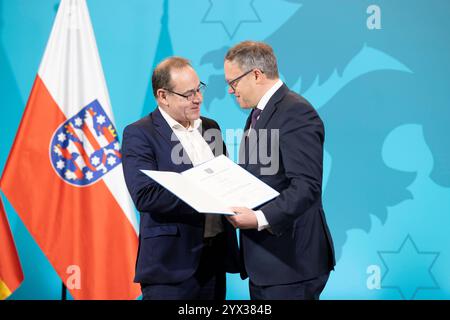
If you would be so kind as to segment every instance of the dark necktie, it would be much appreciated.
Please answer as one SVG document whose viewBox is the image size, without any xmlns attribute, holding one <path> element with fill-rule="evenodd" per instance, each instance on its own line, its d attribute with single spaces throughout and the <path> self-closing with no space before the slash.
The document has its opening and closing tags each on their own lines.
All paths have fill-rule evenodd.
<svg viewBox="0 0 450 320">
<path fill-rule="evenodd" d="M 245 138 L 242 143 L 240 147 L 239 154 L 240 163 L 248 163 L 248 159 L 249 141 L 249 135 L 251 130 L 254 130 L 258 116 L 261 114 L 262 110 L 257 108 L 253 108 L 253 109 L 250 116 L 251 116 L 251 121 L 250 128 L 248 128 L 248 130 L 245 134 Z M 256 132 L 254 131 L 251 133 L 253 134 Z"/>
<path fill-rule="evenodd" d="M 259 115 L 261 114 L 262 110 L 257 108 L 255 108 L 252 110 L 251 119 L 251 129 L 254 129 Z"/>
</svg>

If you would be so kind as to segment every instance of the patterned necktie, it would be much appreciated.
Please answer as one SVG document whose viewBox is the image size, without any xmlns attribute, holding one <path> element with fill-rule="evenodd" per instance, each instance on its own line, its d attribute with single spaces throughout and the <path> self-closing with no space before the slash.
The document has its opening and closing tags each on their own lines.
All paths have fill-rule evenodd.
<svg viewBox="0 0 450 320">
<path fill-rule="evenodd" d="M 242 142 L 239 149 L 239 163 L 248 163 L 249 138 L 249 136 L 254 128 L 259 115 L 261 114 L 262 110 L 255 107 L 255 108 L 252 109 L 250 117 L 251 117 L 251 123 L 249 128 L 245 135 L 245 137 Z M 251 133 L 254 134 L 254 131 Z"/>
<path fill-rule="evenodd" d="M 254 129 L 256 124 L 256 122 L 258 118 L 262 111 L 261 109 L 255 108 L 252 110 L 251 119 L 251 128 Z"/>
</svg>

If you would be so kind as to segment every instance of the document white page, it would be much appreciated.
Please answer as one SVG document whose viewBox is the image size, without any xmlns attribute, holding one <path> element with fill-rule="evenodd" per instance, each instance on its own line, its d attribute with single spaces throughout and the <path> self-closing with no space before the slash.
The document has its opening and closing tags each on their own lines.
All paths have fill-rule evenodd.
<svg viewBox="0 0 450 320">
<path fill-rule="evenodd" d="M 279 193 L 225 156 L 223 155 L 181 173 L 184 177 L 188 177 L 192 181 L 194 181 L 204 189 L 206 189 L 210 195 L 221 200 L 229 206 L 240 206 L 252 209 L 276 197 Z"/>
<path fill-rule="evenodd" d="M 278 192 L 239 166 L 225 156 L 222 155 L 181 173 L 141 170 L 196 210 L 204 213 L 233 214 L 229 208 L 235 206 L 247 207 L 252 209 L 278 196 Z"/>
<path fill-rule="evenodd" d="M 188 178 L 184 177 L 179 173 L 164 171 L 140 170 L 144 173 L 170 191 L 197 211 L 204 213 L 212 213 L 233 215 L 234 213 L 220 199 L 216 199 L 205 194 L 205 190 L 192 181 Z"/>
</svg>

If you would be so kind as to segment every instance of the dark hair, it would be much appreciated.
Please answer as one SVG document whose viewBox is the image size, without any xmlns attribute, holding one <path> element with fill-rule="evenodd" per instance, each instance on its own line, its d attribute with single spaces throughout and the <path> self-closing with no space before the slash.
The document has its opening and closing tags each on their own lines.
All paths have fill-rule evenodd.
<svg viewBox="0 0 450 320">
<path fill-rule="evenodd" d="M 156 98 L 157 94 L 157 90 L 163 88 L 170 89 L 168 90 L 173 90 L 173 86 L 171 82 L 171 71 L 174 69 L 180 69 L 188 66 L 192 67 L 189 60 L 185 59 L 185 58 L 173 56 L 165 59 L 157 65 L 153 72 L 152 77 L 152 85 L 153 93 Z"/>
<path fill-rule="evenodd" d="M 226 60 L 237 63 L 238 66 L 245 71 L 257 68 L 264 72 L 269 79 L 279 78 L 277 63 L 272 47 L 265 43 L 253 41 L 244 41 L 229 49 L 225 57 Z"/>
</svg>

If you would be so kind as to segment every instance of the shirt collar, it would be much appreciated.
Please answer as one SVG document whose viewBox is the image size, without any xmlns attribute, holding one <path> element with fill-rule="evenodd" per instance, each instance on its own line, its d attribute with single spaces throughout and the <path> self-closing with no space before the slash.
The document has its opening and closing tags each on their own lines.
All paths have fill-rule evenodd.
<svg viewBox="0 0 450 320">
<path fill-rule="evenodd" d="M 261 110 L 265 110 L 264 109 L 270 99 L 275 93 L 283 84 L 283 83 L 279 78 L 278 80 L 263 96 L 256 107 L 257 108 Z"/>
<path fill-rule="evenodd" d="M 169 125 L 171 129 L 176 130 L 192 131 L 197 129 L 201 126 L 202 122 L 201 118 L 195 120 L 190 122 L 190 126 L 187 128 L 183 126 L 178 122 L 175 120 L 166 112 L 159 105 L 158 108 L 161 114 L 166 121 Z"/>
</svg>

